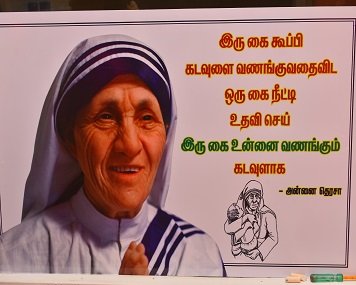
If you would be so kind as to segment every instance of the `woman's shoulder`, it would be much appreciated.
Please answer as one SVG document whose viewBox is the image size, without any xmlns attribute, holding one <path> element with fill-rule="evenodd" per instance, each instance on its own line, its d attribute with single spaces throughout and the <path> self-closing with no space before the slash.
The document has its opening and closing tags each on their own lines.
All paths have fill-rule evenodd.
<svg viewBox="0 0 356 285">
<path fill-rule="evenodd" d="M 195 225 L 176 215 L 168 212 L 164 210 L 158 209 L 155 217 L 150 224 L 157 224 L 158 230 L 154 233 L 160 232 L 160 236 L 165 237 L 166 241 L 171 241 L 172 246 L 177 248 L 179 264 L 176 275 L 185 276 L 223 276 L 225 273 L 219 249 L 213 238 L 203 230 Z M 165 229 L 163 233 L 163 228 Z"/>
<path fill-rule="evenodd" d="M 195 235 L 207 235 L 203 230 L 193 224 L 178 216 L 162 209 L 157 209 L 157 212 L 155 218 L 156 222 L 162 225 L 166 225 L 170 227 L 177 228 L 180 232 L 185 238 L 188 238 Z"/>
<path fill-rule="evenodd" d="M 274 211 L 268 207 L 264 205 L 260 210 L 260 213 L 264 215 L 266 217 L 276 218 L 276 215 Z"/>
<path fill-rule="evenodd" d="M 0 236 L 0 241 L 3 248 L 2 250 L 6 250 L 10 251 L 20 247 L 25 247 L 30 244 L 32 249 L 36 243 L 45 245 L 51 235 L 55 235 L 55 232 L 60 232 L 67 225 L 73 221 L 73 216 L 67 203 L 64 203 L 48 209 L 32 217 L 26 219 Z"/>
<path fill-rule="evenodd" d="M 0 272 L 49 272 L 49 255 L 51 243 L 58 239 L 65 240 L 65 236 L 68 231 L 64 230 L 70 223 L 70 214 L 69 210 L 65 204 L 61 205 L 55 206 L 23 221 L 0 236 Z"/>
</svg>

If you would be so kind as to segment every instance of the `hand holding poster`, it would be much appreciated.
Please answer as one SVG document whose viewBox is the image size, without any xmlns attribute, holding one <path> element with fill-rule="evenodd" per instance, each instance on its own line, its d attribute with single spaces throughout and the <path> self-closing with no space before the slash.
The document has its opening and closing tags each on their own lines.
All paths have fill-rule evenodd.
<svg viewBox="0 0 356 285">
<path fill-rule="evenodd" d="M 23 114 L 28 120 L 11 119 L 12 124 L 1 124 L 1 131 L 11 140 L 4 145 L 1 154 L 1 192 L 4 229 L 0 252 L 1 270 L 7 272 L 108 273 L 201 276 L 233 276 L 284 276 L 294 268 L 302 268 L 305 273 L 326 268 L 347 272 L 356 261 L 351 249 L 355 243 L 351 221 L 354 202 L 351 195 L 352 169 L 354 66 L 354 20 L 349 14 L 331 18 L 317 13 L 307 17 L 296 11 L 282 10 L 266 18 L 261 11 L 252 17 L 241 10 L 220 10 L 217 15 L 206 9 L 203 14 L 189 10 L 189 17 L 179 18 L 170 10 L 163 15 L 150 11 L 93 13 L 89 23 L 87 13 L 74 20 L 66 13 L 66 20 L 41 18 L 26 14 L 25 19 L 4 18 L 1 32 L 4 69 L 1 70 L 1 93 L 10 95 L 1 97 L 1 114 L 3 123 L 15 114 Z M 34 139 L 41 107 L 44 105 L 38 129 L 32 165 Z M 24 194 L 23 220 L 19 222 Z M 18 263 L 23 260 L 23 267 L 10 265 Z M 23 84 L 14 84 L 20 77 Z M 18 163 L 18 172 L 11 166 Z"/>
</svg>

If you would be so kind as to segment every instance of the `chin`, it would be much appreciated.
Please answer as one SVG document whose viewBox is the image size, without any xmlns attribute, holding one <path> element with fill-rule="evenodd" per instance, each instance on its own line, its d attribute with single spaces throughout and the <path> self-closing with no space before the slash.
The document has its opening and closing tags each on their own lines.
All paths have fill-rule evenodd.
<svg viewBox="0 0 356 285">
<path fill-rule="evenodd" d="M 116 203 L 117 207 L 117 208 L 122 209 L 122 212 L 126 212 L 130 214 L 131 217 L 131 215 L 135 216 L 141 209 L 144 202 L 144 201 L 124 201 L 124 202 L 121 200 Z"/>
</svg>

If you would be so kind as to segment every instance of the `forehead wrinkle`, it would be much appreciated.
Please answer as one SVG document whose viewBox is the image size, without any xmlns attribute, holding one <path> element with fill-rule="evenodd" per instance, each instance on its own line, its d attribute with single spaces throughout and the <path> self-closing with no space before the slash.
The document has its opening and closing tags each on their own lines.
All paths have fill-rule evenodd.
<svg viewBox="0 0 356 285">
<path fill-rule="evenodd" d="M 121 111 L 122 107 L 120 106 L 123 104 L 120 104 L 119 100 L 117 100 L 113 98 L 109 98 L 105 100 L 101 102 L 100 101 L 99 107 L 100 105 L 100 109 L 108 109 L 113 110 L 117 108 Z"/>
<path fill-rule="evenodd" d="M 146 98 L 138 99 L 138 102 L 132 102 L 132 100 L 131 99 L 129 104 L 127 104 L 126 100 L 120 100 L 116 98 L 108 98 L 102 102 L 100 102 L 100 106 L 99 109 L 106 109 L 110 110 L 117 111 L 120 113 L 128 113 L 132 111 L 135 113 L 137 111 L 141 111 L 145 109 L 149 108 L 151 109 L 155 107 L 154 101 L 152 99 Z M 122 105 L 125 104 L 129 106 L 129 108 L 126 108 Z M 158 105 L 158 104 L 157 105 L 157 110 L 161 111 Z M 132 115 L 129 116 L 133 116 L 133 113 Z"/>
<path fill-rule="evenodd" d="M 139 101 L 137 105 L 137 109 L 141 110 L 144 109 L 151 107 L 154 107 L 155 103 L 154 105 L 153 100 L 150 100 L 146 98 L 144 98 Z"/>
</svg>

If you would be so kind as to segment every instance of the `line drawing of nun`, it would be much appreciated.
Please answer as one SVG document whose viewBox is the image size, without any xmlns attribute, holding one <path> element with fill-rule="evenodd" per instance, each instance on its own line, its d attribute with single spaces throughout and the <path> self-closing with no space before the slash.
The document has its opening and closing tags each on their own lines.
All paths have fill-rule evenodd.
<svg viewBox="0 0 356 285">
<path fill-rule="evenodd" d="M 237 202 L 231 204 L 227 210 L 227 219 L 224 225 L 224 229 L 226 234 L 230 235 L 231 241 L 231 252 L 234 257 L 242 256 L 243 255 L 253 260 L 259 259 L 263 262 L 278 243 L 277 217 L 274 211 L 265 205 L 263 197 L 263 186 L 258 180 L 250 180 L 245 186 L 239 195 Z"/>
</svg>

